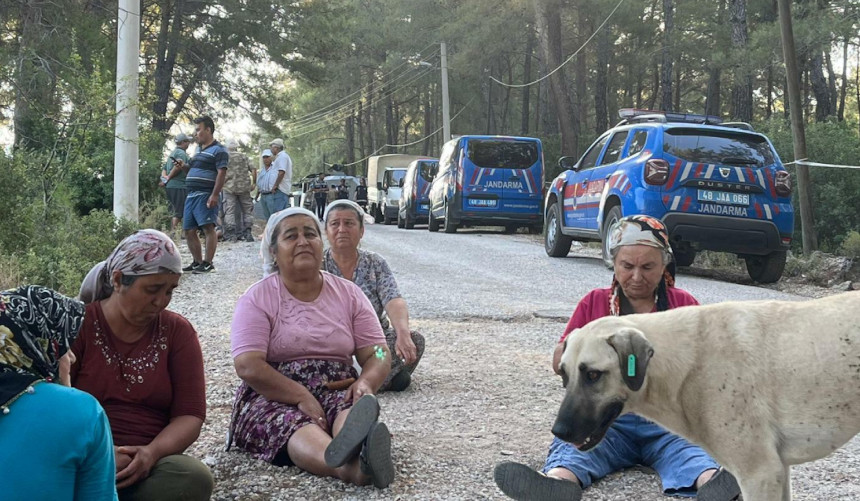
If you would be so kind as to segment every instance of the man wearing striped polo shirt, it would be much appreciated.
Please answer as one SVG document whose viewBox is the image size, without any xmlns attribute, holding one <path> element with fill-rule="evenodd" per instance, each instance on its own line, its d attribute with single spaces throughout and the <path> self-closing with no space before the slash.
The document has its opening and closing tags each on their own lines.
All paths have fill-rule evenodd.
<svg viewBox="0 0 860 501">
<path fill-rule="evenodd" d="M 217 237 L 215 229 L 216 218 L 218 214 L 219 196 L 225 181 L 229 155 L 227 151 L 214 137 L 215 124 L 210 116 L 202 116 L 194 120 L 196 127 L 196 139 L 200 149 L 187 165 L 178 160 L 179 166 L 188 172 L 186 179 L 187 196 L 184 210 L 183 225 L 189 250 L 193 258 L 193 262 L 182 270 L 192 272 L 196 274 L 214 271 L 213 261 L 217 244 Z M 202 229 L 205 235 L 205 258 L 202 253 L 201 243 L 197 233 L 198 228 Z"/>
</svg>

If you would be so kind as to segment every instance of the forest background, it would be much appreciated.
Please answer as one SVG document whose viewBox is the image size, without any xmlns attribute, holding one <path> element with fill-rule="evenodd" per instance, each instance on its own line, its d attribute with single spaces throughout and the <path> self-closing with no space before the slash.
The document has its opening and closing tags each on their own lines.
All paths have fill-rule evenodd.
<svg viewBox="0 0 860 501">
<path fill-rule="evenodd" d="M 367 155 L 399 152 L 437 156 L 441 146 L 440 41 L 447 44 L 453 134 L 507 134 L 540 137 L 544 143 L 548 180 L 559 171 L 555 160 L 562 155 L 579 155 L 597 136 L 615 123 L 619 107 L 633 107 L 708 114 L 748 122 L 771 138 L 784 162 L 793 160 L 782 49 L 775 0 L 219 0 L 141 0 L 140 115 L 140 221 L 115 223 L 112 213 L 117 4 L 110 0 L 1 0 L 0 5 L 0 125 L 11 129 L 11 141 L 0 154 L 0 286 L 33 281 L 74 294 L 85 272 L 136 227 L 169 227 L 164 192 L 156 184 L 169 139 L 178 131 L 190 132 L 192 117 L 210 113 L 218 124 L 231 124 L 253 159 L 272 137 L 285 137 L 295 166 L 294 180 L 338 161 L 360 176 Z M 792 8 L 810 161 L 851 165 L 860 163 L 860 0 L 794 0 Z M 811 168 L 816 235 L 822 250 L 860 257 L 860 170 Z"/>
</svg>

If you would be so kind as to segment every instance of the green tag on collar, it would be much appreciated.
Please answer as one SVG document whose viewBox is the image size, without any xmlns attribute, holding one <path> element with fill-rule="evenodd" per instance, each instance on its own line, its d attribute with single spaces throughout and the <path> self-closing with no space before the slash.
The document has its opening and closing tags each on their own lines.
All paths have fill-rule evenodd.
<svg viewBox="0 0 860 501">
<path fill-rule="evenodd" d="M 635 377 L 636 373 L 636 359 L 635 355 L 631 354 L 628 357 L 627 377 Z"/>
</svg>

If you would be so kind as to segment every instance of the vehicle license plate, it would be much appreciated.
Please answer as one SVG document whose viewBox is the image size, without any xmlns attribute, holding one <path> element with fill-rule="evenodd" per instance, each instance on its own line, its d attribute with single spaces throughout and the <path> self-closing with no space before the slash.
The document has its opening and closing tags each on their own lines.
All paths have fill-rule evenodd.
<svg viewBox="0 0 860 501">
<path fill-rule="evenodd" d="M 698 201 L 703 202 L 733 205 L 749 206 L 750 202 L 750 195 L 745 193 L 738 193 L 710 190 L 706 190 L 698 189 Z"/>
<path fill-rule="evenodd" d="M 497 207 L 497 199 L 469 199 L 469 205 L 477 207 Z"/>
<path fill-rule="evenodd" d="M 425 211 L 429 210 L 429 204 L 420 204 L 420 210 Z"/>
</svg>

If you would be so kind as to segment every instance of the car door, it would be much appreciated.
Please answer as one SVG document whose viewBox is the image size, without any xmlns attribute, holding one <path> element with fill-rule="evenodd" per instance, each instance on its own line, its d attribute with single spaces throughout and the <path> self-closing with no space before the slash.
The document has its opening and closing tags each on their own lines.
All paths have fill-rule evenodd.
<svg viewBox="0 0 860 501">
<path fill-rule="evenodd" d="M 440 155 L 438 173 L 431 183 L 430 192 L 430 207 L 431 215 L 438 218 L 443 216 L 442 210 L 449 183 L 455 182 L 456 171 L 454 163 L 454 153 L 457 148 L 458 140 L 453 140 L 445 144 Z"/>
<path fill-rule="evenodd" d="M 586 229 L 587 206 L 588 200 L 587 192 L 591 171 L 597 164 L 610 135 L 606 134 L 595 141 L 578 162 L 569 176 L 563 193 L 563 220 L 565 226 L 578 229 Z"/>
<path fill-rule="evenodd" d="M 587 201 L 584 205 L 586 210 L 585 221 L 585 227 L 596 231 L 598 227 L 598 220 L 599 206 L 607 183 L 610 177 L 618 168 L 619 161 L 623 158 L 622 153 L 627 142 L 629 130 L 621 130 L 611 135 L 605 150 L 598 163 L 590 172 L 586 193 Z"/>
</svg>

